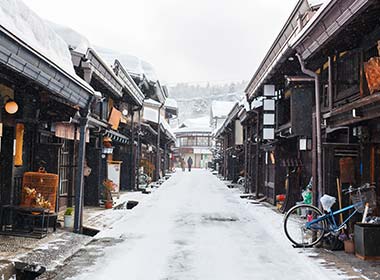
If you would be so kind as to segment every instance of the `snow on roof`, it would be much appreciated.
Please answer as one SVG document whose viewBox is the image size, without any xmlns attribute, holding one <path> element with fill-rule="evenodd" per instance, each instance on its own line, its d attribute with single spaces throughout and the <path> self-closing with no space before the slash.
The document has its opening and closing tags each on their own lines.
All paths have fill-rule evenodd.
<svg viewBox="0 0 380 280">
<path fill-rule="evenodd" d="M 160 107 L 161 105 L 161 103 L 157 102 L 157 101 L 150 98 L 146 98 L 148 99 L 144 99 L 144 105 L 149 105 L 155 107 Z"/>
<path fill-rule="evenodd" d="M 210 126 L 210 120 L 208 116 L 203 116 L 205 117 L 202 117 L 190 119 L 185 120 L 175 131 L 176 133 L 187 132 L 203 132 L 210 133 L 212 132 L 212 128 Z"/>
<path fill-rule="evenodd" d="M 66 42 L 70 49 L 82 54 L 86 54 L 88 49 L 92 47 L 89 41 L 86 37 L 74 30 L 68 27 L 60 25 L 57 24 L 49 21 L 47 21 L 47 22 L 52 29 L 63 38 L 64 41 Z"/>
<path fill-rule="evenodd" d="M 154 69 L 151 64 L 135 56 L 129 54 L 123 53 L 105 48 L 97 46 L 96 49 L 101 55 L 108 63 L 113 64 L 116 58 L 118 59 L 125 69 L 132 75 L 140 77 L 144 75 L 149 81 L 156 82 L 158 79 Z"/>
<path fill-rule="evenodd" d="M 148 108 L 150 107 L 144 107 L 143 110 L 143 119 L 157 124 L 158 122 L 158 109 Z M 167 132 L 171 138 L 175 139 L 175 137 L 174 133 L 172 129 L 168 123 L 165 119 L 166 118 L 161 117 L 160 119 L 160 123 L 162 126 Z"/>
<path fill-rule="evenodd" d="M 211 112 L 212 118 L 216 118 L 215 117 L 219 118 L 223 118 L 227 117 L 227 116 L 232 109 L 236 103 L 237 102 L 223 101 L 213 101 L 211 107 Z"/>
<path fill-rule="evenodd" d="M 309 5 L 310 7 L 314 7 L 324 4 L 326 1 L 327 0 L 308 0 Z"/>
<path fill-rule="evenodd" d="M 165 107 L 172 108 L 173 108 L 177 109 L 178 107 L 177 101 L 175 99 L 171 98 L 166 98 L 165 105 L 164 103 Z"/>
<path fill-rule="evenodd" d="M 71 55 L 68 46 L 63 39 L 54 32 L 51 27 L 20 0 L 0 0 L 0 25 L 18 37 L 31 47 L 71 75 L 77 77 L 75 73 L 71 58 Z"/>
<path fill-rule="evenodd" d="M 249 109 L 249 104 L 246 97 L 244 96 L 239 102 L 239 106 L 243 107 L 247 112 Z"/>
</svg>

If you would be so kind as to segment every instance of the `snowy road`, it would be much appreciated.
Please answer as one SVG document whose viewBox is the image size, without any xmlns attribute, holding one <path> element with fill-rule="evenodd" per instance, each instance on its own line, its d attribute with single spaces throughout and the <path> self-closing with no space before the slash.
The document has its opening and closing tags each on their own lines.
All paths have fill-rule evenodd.
<svg viewBox="0 0 380 280">
<path fill-rule="evenodd" d="M 179 171 L 159 189 L 150 195 L 112 229 L 102 232 L 98 238 L 121 238 L 123 241 L 113 246 L 101 249 L 104 251 L 94 264 L 82 269 L 75 279 L 144 279 L 148 280 L 163 279 L 198 279 L 202 280 L 245 279 L 342 279 L 346 278 L 341 272 L 321 266 L 317 259 L 309 257 L 312 251 L 292 248 L 284 236 L 282 229 L 282 216 L 265 206 L 250 204 L 239 198 L 237 191 L 229 189 L 208 171 L 194 169 L 192 173 Z"/>
</svg>

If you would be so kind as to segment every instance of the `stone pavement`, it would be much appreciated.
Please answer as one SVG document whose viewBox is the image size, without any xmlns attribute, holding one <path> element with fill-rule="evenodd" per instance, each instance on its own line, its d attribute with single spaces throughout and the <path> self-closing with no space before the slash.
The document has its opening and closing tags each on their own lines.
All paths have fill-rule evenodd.
<svg viewBox="0 0 380 280">
<path fill-rule="evenodd" d="M 93 240 L 92 236 L 81 234 L 76 234 L 63 228 L 57 228 L 56 232 L 49 233 L 45 238 L 38 239 L 10 236 L 4 236 L 0 235 L 0 279 L 9 279 L 14 273 L 14 267 L 13 262 L 17 261 L 34 264 L 38 264 L 47 268 L 47 270 L 51 270 L 60 265 L 68 258 L 75 254 L 80 248 Z M 84 207 L 84 219 L 83 226 L 98 231 L 112 227 L 114 223 L 120 219 L 126 214 L 125 210 L 104 209 L 99 207 Z M 141 201 L 148 195 L 140 192 L 122 192 L 119 199 L 115 200 L 114 206 L 123 206 L 128 200 Z M 63 212 L 59 214 L 58 220 L 63 222 Z"/>
</svg>

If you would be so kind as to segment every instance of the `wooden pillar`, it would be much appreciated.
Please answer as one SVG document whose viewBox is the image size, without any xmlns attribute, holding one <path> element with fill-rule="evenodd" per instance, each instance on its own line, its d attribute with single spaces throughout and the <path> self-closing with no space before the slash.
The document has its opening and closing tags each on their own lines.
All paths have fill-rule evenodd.
<svg viewBox="0 0 380 280">
<path fill-rule="evenodd" d="M 85 158 L 86 135 L 86 131 L 88 124 L 88 120 L 87 116 L 80 118 L 80 138 L 78 152 L 78 159 L 76 179 L 75 200 L 76 201 L 75 205 L 74 228 L 74 232 L 78 233 L 82 233 L 83 205 L 84 200 L 83 198 L 84 178 L 83 173 Z"/>
<path fill-rule="evenodd" d="M 333 108 L 333 69 L 332 71 L 333 65 L 333 60 L 331 56 L 329 56 L 328 59 L 328 94 L 329 110 L 331 111 Z"/>
<path fill-rule="evenodd" d="M 135 111 L 131 110 L 132 113 L 131 118 L 131 137 L 130 142 L 131 140 L 130 151 L 130 157 L 131 157 L 130 161 L 132 165 L 130 168 L 131 168 L 130 184 L 130 188 L 133 190 L 135 190 L 136 186 L 136 154 L 135 156 L 136 151 L 135 144 L 134 145 L 135 133 L 134 116 L 134 112 Z"/>
<path fill-rule="evenodd" d="M 245 178 L 244 183 L 244 187 L 245 193 L 248 193 L 248 172 L 248 138 L 249 140 L 248 135 L 248 128 L 246 124 L 244 127 L 244 132 L 245 136 L 244 141 L 244 176 Z"/>
<path fill-rule="evenodd" d="M 312 174 L 313 180 L 312 189 L 313 199 L 313 203 L 314 207 L 319 205 L 318 198 L 317 176 L 317 152 L 316 145 L 317 147 L 316 134 L 316 122 L 315 113 L 313 113 L 312 122 Z"/>
</svg>

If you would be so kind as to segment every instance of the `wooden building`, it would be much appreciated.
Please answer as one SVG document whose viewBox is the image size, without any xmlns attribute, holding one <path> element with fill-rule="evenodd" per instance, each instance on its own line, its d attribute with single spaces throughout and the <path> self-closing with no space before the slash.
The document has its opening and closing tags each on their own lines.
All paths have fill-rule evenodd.
<svg viewBox="0 0 380 280">
<path fill-rule="evenodd" d="M 276 194 L 286 194 L 287 199 L 285 209 L 293 205 L 296 201 L 301 200 L 301 191 L 313 177 L 313 193 L 314 203 L 318 205 L 318 198 L 325 193 L 337 196 L 337 177 L 343 184 L 356 186 L 368 182 L 378 185 L 378 181 L 376 169 L 378 165 L 377 152 L 377 133 L 378 104 L 377 93 L 380 89 L 376 86 L 378 79 L 376 67 L 378 56 L 379 26 L 374 17 L 379 11 L 379 4 L 375 1 L 350 0 L 350 1 L 329 1 L 321 5 L 311 6 L 308 1 L 299 1 L 294 10 L 246 88 L 248 102 L 263 101 L 262 109 L 249 111 L 243 122 L 247 124 L 248 140 L 256 129 L 253 144 L 260 147 L 253 152 L 248 149 L 247 175 L 257 173 L 251 179 L 256 178 L 256 193 L 262 192 L 270 202 L 275 203 Z M 249 166 L 250 159 L 257 165 L 252 173 Z M 350 11 L 345 14 L 340 11 Z"/>
</svg>

